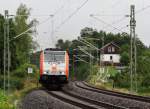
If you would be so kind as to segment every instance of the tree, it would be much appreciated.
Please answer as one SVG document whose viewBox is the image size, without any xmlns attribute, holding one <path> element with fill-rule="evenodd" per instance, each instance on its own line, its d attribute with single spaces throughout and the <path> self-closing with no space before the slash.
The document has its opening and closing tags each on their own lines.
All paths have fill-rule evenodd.
<svg viewBox="0 0 150 109">
<path fill-rule="evenodd" d="M 33 31 L 31 30 L 26 34 L 24 34 L 20 37 L 16 39 L 14 39 L 14 37 L 23 32 L 34 25 L 35 22 L 37 22 L 36 19 L 35 19 L 31 21 L 28 20 L 30 13 L 30 9 L 27 8 L 26 5 L 21 4 L 17 10 L 17 12 L 15 18 L 9 18 L 9 32 L 10 44 L 11 62 L 11 72 L 12 72 L 22 65 L 29 62 L 29 55 L 33 50 L 37 44 L 37 43 L 33 41 L 32 37 Z M 3 59 L 4 41 L 4 25 L 5 19 L 4 21 L 4 16 L 0 15 L 0 81 L 4 80 L 3 79 L 1 75 L 3 71 Z M 25 16 L 20 16 L 20 15 L 24 15 Z M 2 86 L 1 84 L 0 87 Z"/>
<path fill-rule="evenodd" d="M 3 39 L 4 33 L 3 35 L 4 31 L 4 28 L 3 30 L 4 26 L 4 18 L 1 14 L 0 17 L 0 50 L 1 48 L 0 53 L 0 74 L 3 70 L 3 50 L 4 38 Z"/>
<path fill-rule="evenodd" d="M 60 38 L 57 42 L 56 47 L 58 48 L 60 48 L 64 50 L 70 49 L 69 48 L 71 44 L 72 43 L 68 40 L 65 41 L 65 42 L 61 39 Z"/>
<path fill-rule="evenodd" d="M 19 65 L 29 62 L 29 55 L 32 51 L 34 49 L 32 49 L 34 46 L 31 34 L 33 33 L 32 29 L 31 31 L 28 31 L 28 33 L 24 34 L 19 38 L 15 40 L 16 44 L 15 42 L 16 48 L 16 56 L 18 64 Z M 34 25 L 34 21 L 36 20 L 33 20 L 29 22 L 28 20 L 30 13 L 30 9 L 29 9 L 25 6 L 27 5 L 21 4 L 17 10 L 16 16 L 15 19 L 15 31 L 17 35 L 25 31 Z M 22 15 L 24 16 L 19 16 Z"/>
<path fill-rule="evenodd" d="M 93 29 L 93 28 L 86 27 L 81 30 L 80 35 L 77 40 L 72 40 L 69 44 L 65 42 L 61 39 L 62 40 L 58 40 L 57 46 L 60 48 L 69 48 L 73 50 L 74 49 L 78 48 L 78 46 L 86 46 L 78 41 L 81 38 L 83 38 L 92 44 L 96 46 L 98 43 L 98 48 L 101 48 L 102 46 L 102 39 L 104 36 L 104 45 L 113 41 L 114 42 L 121 48 L 120 53 L 121 57 L 121 61 L 122 65 L 127 66 L 127 67 L 122 73 L 118 73 L 114 74 L 113 71 L 113 69 L 110 70 L 112 71 L 111 74 L 112 74 L 111 78 L 114 79 L 116 86 L 124 87 L 129 88 L 130 84 L 130 78 L 129 70 L 130 54 L 130 35 L 126 33 L 119 33 L 115 34 L 110 32 L 111 33 L 108 33 L 104 31 L 99 31 L 99 32 Z M 138 84 L 142 87 L 149 87 L 150 79 L 150 58 L 150 48 L 145 46 L 141 41 L 141 40 L 137 38 L 136 43 L 137 41 L 137 70 Z M 88 75 L 89 67 L 84 67 L 88 65 L 86 65 L 81 62 L 78 62 L 76 65 L 78 69 L 79 74 L 78 77 L 81 77 L 86 73 L 81 71 L 88 71 L 86 72 Z M 87 39 L 89 38 L 94 38 L 99 39 L 98 41 L 90 40 Z M 79 49 L 77 53 L 79 55 L 84 54 Z M 87 57 L 82 57 L 82 59 L 84 59 L 89 62 L 89 58 Z M 74 52 L 70 55 L 70 59 L 73 59 Z M 93 51 L 92 54 L 93 55 L 96 57 L 96 52 Z M 85 77 L 84 79 L 86 79 Z"/>
</svg>

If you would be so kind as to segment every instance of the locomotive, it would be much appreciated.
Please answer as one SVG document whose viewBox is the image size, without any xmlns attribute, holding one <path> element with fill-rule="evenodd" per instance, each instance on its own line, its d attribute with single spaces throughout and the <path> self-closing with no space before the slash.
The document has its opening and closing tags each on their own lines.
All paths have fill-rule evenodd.
<svg viewBox="0 0 150 109">
<path fill-rule="evenodd" d="M 46 49 L 42 51 L 41 50 L 40 59 L 40 77 L 39 82 L 42 84 L 47 86 L 52 85 L 62 85 L 68 83 L 69 73 L 69 56 L 67 51 L 64 51 L 60 49 L 49 48 L 47 49 Z"/>
</svg>

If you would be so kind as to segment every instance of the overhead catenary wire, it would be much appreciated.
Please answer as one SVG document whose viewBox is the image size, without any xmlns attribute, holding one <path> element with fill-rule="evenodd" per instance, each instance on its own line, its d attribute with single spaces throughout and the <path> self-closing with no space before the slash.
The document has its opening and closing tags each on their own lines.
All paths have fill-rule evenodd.
<svg viewBox="0 0 150 109">
<path fill-rule="evenodd" d="M 109 27 L 111 26 L 109 25 L 114 25 L 119 23 L 123 21 L 128 17 L 125 16 L 119 19 L 114 21 L 108 25 L 104 26 L 103 29 L 105 29 Z M 95 17 L 94 19 L 99 20 L 100 20 L 100 19 L 96 17 L 94 16 L 98 16 L 94 14 L 89 15 L 92 17 Z M 116 28 L 112 29 L 115 30 L 116 30 Z M 104 21 L 103 23 L 105 24 Z M 121 30 L 121 29 L 120 28 L 120 30 Z"/>
<path fill-rule="evenodd" d="M 8 15 L 10 16 L 17 17 L 15 16 L 20 17 L 27 17 L 25 16 L 34 17 L 46 17 L 52 15 L 50 14 L 39 14 L 27 15 L 20 14 L 16 15 L 10 14 L 12 15 Z M 56 10 L 53 14 L 54 15 L 58 14 L 60 11 L 61 10 L 65 7 L 63 6 L 60 7 L 60 8 Z"/>
<path fill-rule="evenodd" d="M 32 26 L 26 30 L 18 35 L 14 37 L 12 37 L 14 38 L 9 41 L 11 41 L 18 38 L 18 37 L 22 37 L 21 36 L 29 31 L 31 31 L 29 30 L 33 28 L 33 26 Z M 51 15 L 31 15 L 34 16 L 49 16 L 49 17 L 37 25 L 38 26 L 39 26 L 45 23 L 50 19 L 52 18 Z M 62 6 L 61 5 L 60 9 L 57 10 L 53 15 L 59 14 L 57 13 L 64 7 Z M 16 15 L 22 17 L 23 17 L 28 15 Z M 13 15 L 8 15 L 11 16 L 15 16 Z M 34 24 L 34 26 L 35 26 L 35 25 Z"/>
<path fill-rule="evenodd" d="M 12 37 L 14 38 L 9 41 L 11 41 L 20 37 L 24 34 L 30 31 L 33 27 L 32 25 L 31 27 L 24 31 L 18 35 L 14 37 Z M 51 17 L 48 17 L 48 18 L 37 25 L 38 26 L 39 26 L 47 22 Z M 34 24 L 34 26 L 35 26 L 35 25 Z"/>
<path fill-rule="evenodd" d="M 122 18 L 115 21 L 110 24 L 110 25 L 114 25 L 119 23 L 125 20 L 127 17 L 122 17 Z M 109 25 L 107 25 L 103 27 L 103 29 L 109 27 Z M 112 29 L 115 30 L 117 28 Z M 122 30 L 121 28 L 120 30 Z"/>
<path fill-rule="evenodd" d="M 127 25 L 125 26 L 124 26 L 118 29 L 122 30 L 128 27 L 128 25 Z M 116 29 L 111 30 L 114 31 Z"/>
<path fill-rule="evenodd" d="M 128 27 L 128 25 L 120 28 L 117 28 L 117 27 L 113 26 L 114 24 L 118 24 L 119 22 L 124 21 L 126 18 L 130 17 L 130 15 L 126 15 L 120 19 L 121 19 L 117 20 L 111 23 L 110 25 L 110 24 L 104 21 L 101 19 L 94 16 L 103 16 L 103 15 L 92 15 L 92 16 L 90 15 L 92 17 L 95 19 L 107 25 L 103 27 L 103 29 L 111 26 L 113 29 L 112 31 L 117 30 L 117 31 L 123 32 L 122 29 L 124 29 Z M 135 14 L 138 14 L 146 10 L 147 9 L 150 8 L 150 5 L 145 6 L 145 7 L 143 6 L 144 7 L 136 11 Z M 106 15 L 106 16 L 113 16 L 113 15 Z M 116 16 L 119 16 L 119 15 L 116 15 Z M 105 16 L 105 15 L 104 15 Z M 114 15 L 115 16 L 115 15 Z"/>
<path fill-rule="evenodd" d="M 118 0 L 113 4 L 112 4 L 111 8 L 113 8 L 117 6 L 121 1 L 122 0 Z"/>
<path fill-rule="evenodd" d="M 88 4 L 86 3 L 90 0 L 87 0 L 84 2 L 72 13 L 64 20 L 63 20 L 59 26 L 57 26 L 55 30 L 56 30 L 60 29 L 62 26 L 63 25 L 73 17 L 85 4 Z M 57 31 L 53 31 L 55 32 Z"/>
<path fill-rule="evenodd" d="M 36 17 L 34 16 L 38 17 L 36 16 L 42 17 L 49 16 L 49 17 L 37 25 L 38 26 L 42 25 L 43 24 L 49 20 L 50 18 L 51 20 L 51 16 L 54 15 L 54 16 L 59 13 L 59 11 L 63 8 L 65 7 L 63 6 L 62 6 L 57 10 L 55 10 L 57 11 L 52 14 L 48 15 L 44 14 L 46 15 L 42 14 L 36 15 L 30 15 L 30 18 L 32 16 Z M 24 31 L 18 35 L 14 37 L 12 37 L 14 38 L 9 41 L 11 41 L 19 37 L 21 37 L 21 36 L 29 31 L 31 31 L 29 30 L 33 28 L 33 26 L 31 26 L 31 27 Z M 8 16 L 12 16 L 17 17 L 15 16 L 20 17 L 24 17 L 29 15 L 10 15 Z M 35 25 L 34 24 L 34 26 L 35 26 Z"/>
<path fill-rule="evenodd" d="M 75 57 L 81 61 L 85 62 L 86 63 L 90 63 L 82 59 L 77 56 L 74 55 L 74 57 Z M 76 61 L 78 61 L 77 59 Z"/>
<path fill-rule="evenodd" d="M 96 19 L 96 20 L 101 22 L 102 23 L 103 23 L 107 26 L 109 26 L 115 29 L 115 30 L 119 30 L 118 31 L 123 33 L 124 32 L 120 29 L 116 27 L 111 24 L 110 24 L 99 18 L 95 17 L 91 15 L 92 18 Z"/>
<path fill-rule="evenodd" d="M 113 17 L 124 16 L 123 14 L 94 14 L 94 16 L 100 16 Z"/>
<path fill-rule="evenodd" d="M 93 59 L 94 59 L 94 56 L 93 55 L 89 53 L 81 47 L 79 46 L 78 45 L 79 50 L 80 50 L 87 55 Z"/>
<path fill-rule="evenodd" d="M 138 14 L 144 11 L 149 8 L 150 8 L 150 5 L 148 5 L 144 7 L 143 8 L 138 10 L 138 11 L 135 12 L 135 14 Z"/>
</svg>

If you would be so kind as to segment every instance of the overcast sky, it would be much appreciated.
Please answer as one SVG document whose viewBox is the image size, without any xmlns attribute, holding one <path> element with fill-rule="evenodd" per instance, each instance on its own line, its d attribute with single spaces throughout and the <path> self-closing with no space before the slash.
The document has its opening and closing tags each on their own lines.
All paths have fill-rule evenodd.
<svg viewBox="0 0 150 109">
<path fill-rule="evenodd" d="M 89 16 L 91 14 L 95 15 L 98 18 L 109 24 L 113 23 L 114 22 L 119 22 L 112 25 L 120 30 L 126 32 L 130 33 L 129 32 L 129 27 L 125 26 L 129 24 L 129 18 L 124 18 L 124 16 L 130 13 L 130 6 L 131 4 L 135 4 L 135 11 L 137 11 L 143 9 L 143 10 L 136 14 L 136 19 L 137 23 L 136 32 L 139 38 L 148 46 L 150 45 L 150 20 L 149 22 L 150 16 L 150 8 L 145 9 L 145 7 L 150 6 L 150 0 L 88 0 L 84 6 L 78 10 L 78 8 L 87 0 L 0 0 L 0 8 L 1 6 L 0 13 L 4 15 L 4 10 L 9 10 L 10 15 L 11 14 L 15 14 L 16 11 L 18 7 L 21 3 L 26 4 L 28 8 L 31 8 L 31 15 L 30 19 L 36 18 L 39 22 L 40 23 L 46 20 L 47 21 L 41 24 L 42 25 L 37 26 L 38 34 L 39 35 L 34 36 L 34 39 L 37 40 L 41 47 L 41 48 L 52 47 L 53 47 L 54 43 L 53 42 L 61 38 L 67 40 L 65 39 L 71 40 L 77 38 L 80 34 L 80 30 L 84 28 L 85 27 L 91 27 L 97 29 L 98 31 L 102 29 L 108 32 L 118 33 L 119 31 L 111 27 L 109 27 L 105 28 L 106 26 L 107 25 Z M 53 39 L 51 35 L 52 27 L 52 19 L 48 16 L 52 14 L 54 14 L 53 22 L 54 26 L 54 37 Z M 123 18 L 123 19 L 125 19 L 120 22 L 118 21 Z M 77 13 L 73 14 L 77 9 Z M 65 21 L 65 23 L 61 23 Z M 69 20 L 65 20 L 68 19 L 69 17 Z"/>
</svg>

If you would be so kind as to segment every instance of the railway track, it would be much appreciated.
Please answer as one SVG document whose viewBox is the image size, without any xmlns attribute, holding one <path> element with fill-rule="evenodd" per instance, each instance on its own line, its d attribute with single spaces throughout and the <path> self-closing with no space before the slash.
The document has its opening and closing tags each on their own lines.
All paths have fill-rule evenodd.
<svg viewBox="0 0 150 109">
<path fill-rule="evenodd" d="M 87 90 L 92 91 L 99 93 L 107 94 L 108 95 L 120 97 L 134 100 L 139 101 L 150 103 L 150 98 L 148 97 L 139 96 L 135 95 L 129 94 L 118 92 L 108 90 L 97 88 L 88 84 L 89 83 L 83 82 L 75 82 L 75 85 L 80 88 Z"/>
<path fill-rule="evenodd" d="M 64 90 L 60 91 L 47 91 L 48 93 L 54 97 L 59 99 L 68 103 L 79 107 L 83 109 L 129 109 L 124 107 L 123 107 L 108 103 L 104 102 L 96 101 L 97 100 L 90 99 L 86 97 L 85 97 L 75 94 L 72 93 Z"/>
</svg>

